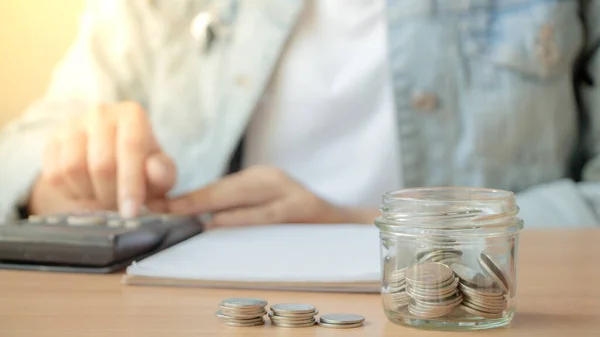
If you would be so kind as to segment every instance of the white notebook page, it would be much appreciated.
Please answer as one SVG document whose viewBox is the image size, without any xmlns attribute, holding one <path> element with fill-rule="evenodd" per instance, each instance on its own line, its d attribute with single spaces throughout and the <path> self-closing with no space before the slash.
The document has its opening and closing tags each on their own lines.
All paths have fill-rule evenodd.
<svg viewBox="0 0 600 337">
<path fill-rule="evenodd" d="M 324 283 L 377 283 L 380 279 L 380 268 L 379 233 L 375 226 L 344 224 L 325 225 L 307 224 L 250 227 L 231 229 L 221 229 L 208 231 L 128 267 L 126 275 L 150 278 L 165 278 L 210 281 L 223 281 L 281 283 L 309 282 Z"/>
</svg>

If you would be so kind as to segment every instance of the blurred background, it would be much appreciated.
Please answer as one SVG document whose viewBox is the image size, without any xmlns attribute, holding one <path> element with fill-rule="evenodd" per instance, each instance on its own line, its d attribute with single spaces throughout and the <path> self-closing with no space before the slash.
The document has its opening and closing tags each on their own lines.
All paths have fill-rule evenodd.
<svg viewBox="0 0 600 337">
<path fill-rule="evenodd" d="M 1 0 L 0 5 L 0 20 L 2 27 L 0 31 L 0 52 L 3 62 L 0 63 L 0 127 L 13 117 L 22 113 L 29 103 L 41 96 L 49 82 L 53 67 L 64 54 L 74 38 L 77 30 L 78 19 L 84 4 L 84 0 L 64 0 L 54 1 L 32 0 Z"/>
</svg>

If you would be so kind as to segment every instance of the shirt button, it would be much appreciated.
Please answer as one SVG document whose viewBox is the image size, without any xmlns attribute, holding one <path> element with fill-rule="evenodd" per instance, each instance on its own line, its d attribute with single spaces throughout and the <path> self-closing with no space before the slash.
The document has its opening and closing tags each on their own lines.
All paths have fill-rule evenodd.
<svg viewBox="0 0 600 337">
<path fill-rule="evenodd" d="M 236 77 L 235 81 L 236 85 L 245 88 L 249 88 L 250 86 L 250 79 L 246 76 L 240 75 Z"/>
<path fill-rule="evenodd" d="M 201 12 L 194 18 L 190 26 L 190 32 L 193 37 L 201 46 L 208 47 L 213 37 L 212 35 L 211 27 L 214 23 L 214 19 L 213 15 L 208 12 Z"/>
<path fill-rule="evenodd" d="M 412 105 L 414 109 L 421 111 L 432 111 L 436 109 L 438 105 L 438 100 L 436 95 L 431 93 L 416 93 L 412 99 Z"/>
</svg>

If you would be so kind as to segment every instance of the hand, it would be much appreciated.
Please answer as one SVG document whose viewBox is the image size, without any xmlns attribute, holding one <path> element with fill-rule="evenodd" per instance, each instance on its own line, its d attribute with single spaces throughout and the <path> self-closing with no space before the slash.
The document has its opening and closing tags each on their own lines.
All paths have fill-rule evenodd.
<svg viewBox="0 0 600 337">
<path fill-rule="evenodd" d="M 99 209 L 120 210 L 124 217 L 135 217 L 147 200 L 164 196 L 174 185 L 176 176 L 174 163 L 160 148 L 154 136 L 149 120 L 141 107 L 133 102 L 120 104 L 100 107 L 81 117 L 71 120 L 50 139 L 45 150 L 42 172 L 32 191 L 29 206 L 33 214 L 44 214 L 75 211 L 85 209 L 94 210 Z"/>
<path fill-rule="evenodd" d="M 207 224 L 207 228 L 248 225 L 291 223 L 372 223 L 376 216 L 375 210 L 359 210 L 339 207 L 331 204 L 318 197 L 293 180 L 281 170 L 266 166 L 255 166 L 228 176 L 206 187 L 168 202 L 167 208 L 172 212 L 182 214 L 195 214 L 212 213 L 211 221 Z"/>
</svg>

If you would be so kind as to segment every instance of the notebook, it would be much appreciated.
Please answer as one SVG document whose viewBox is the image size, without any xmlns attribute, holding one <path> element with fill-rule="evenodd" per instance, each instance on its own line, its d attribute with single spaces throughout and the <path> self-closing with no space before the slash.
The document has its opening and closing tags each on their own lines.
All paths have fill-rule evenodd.
<svg viewBox="0 0 600 337">
<path fill-rule="evenodd" d="M 145 259 L 131 264 L 126 270 L 123 282 L 130 285 L 186 286 L 281 290 L 348 292 L 379 292 L 381 275 L 379 233 L 375 227 L 367 225 L 343 224 L 290 224 L 288 225 L 264 226 L 210 230 Z"/>
</svg>

